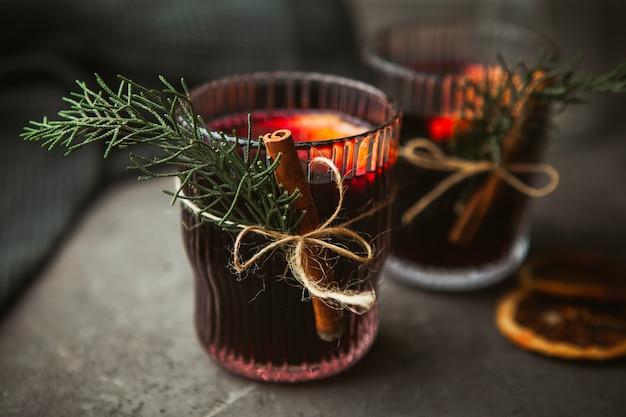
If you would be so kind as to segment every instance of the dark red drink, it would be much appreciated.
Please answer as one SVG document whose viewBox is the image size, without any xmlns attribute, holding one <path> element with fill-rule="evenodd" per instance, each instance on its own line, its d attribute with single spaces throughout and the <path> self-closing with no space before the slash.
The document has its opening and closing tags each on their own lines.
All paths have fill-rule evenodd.
<svg viewBox="0 0 626 417">
<path fill-rule="evenodd" d="M 489 174 L 481 174 L 470 177 L 451 187 L 422 211 L 409 224 L 401 225 L 400 220 L 404 212 L 451 174 L 451 172 L 420 168 L 402 159 L 397 164 L 399 188 L 398 197 L 394 205 L 394 224 L 390 254 L 394 276 L 402 273 L 397 270 L 405 268 L 404 274 L 414 274 L 420 269 L 424 275 L 431 274 L 433 281 L 432 287 L 440 289 L 437 284 L 438 274 L 450 275 L 477 267 L 498 263 L 515 253 L 526 250 L 527 206 L 529 197 L 510 187 L 501 188 L 487 216 L 469 244 L 458 244 L 450 241 L 449 234 L 458 218 L 460 210 L 475 190 L 483 184 Z M 443 116 L 427 117 L 405 114 L 403 119 L 402 143 L 417 137 L 430 138 L 446 151 L 446 134 L 449 130 L 449 124 Z M 536 128 L 527 133 L 533 138 L 525 141 L 525 148 L 519 151 L 518 162 L 536 162 L 545 142 L 545 129 L 543 123 L 538 123 Z M 517 176 L 524 181 L 533 183 L 528 174 Z M 466 279 L 471 279 L 469 271 Z"/>
<path fill-rule="evenodd" d="M 381 28 L 365 44 L 363 55 L 368 80 L 396 98 L 403 108 L 403 141 L 416 137 L 426 137 L 446 149 L 445 136 L 469 120 L 477 121 L 467 141 L 455 141 L 456 150 L 445 149 L 447 154 L 464 160 L 500 163 L 497 149 L 505 134 L 511 121 L 492 116 L 509 112 L 505 107 L 520 96 L 517 87 L 529 79 L 520 68 L 531 68 L 539 56 L 545 57 L 547 63 L 556 61 L 559 53 L 550 40 L 535 32 L 509 23 L 463 17 L 458 19 L 418 19 Z M 464 291 L 487 287 L 509 276 L 525 258 L 530 237 L 527 220 L 527 197 L 489 177 L 485 174 L 473 176 L 450 188 L 407 226 L 393 233 L 393 249 L 387 261 L 387 271 L 396 278 L 423 288 L 450 291 Z M 396 209 L 397 227 L 403 212 L 452 173 L 415 168 L 400 161 L 399 174 L 402 184 Z M 537 162 L 545 139 L 545 109 L 531 109 L 535 125 L 532 132 L 524 132 L 526 143 L 512 158 L 506 157 L 506 162 Z M 552 180 L 543 190 L 550 190 L 555 182 L 554 171 L 547 169 Z M 444 118 L 452 115 L 465 120 L 457 125 Z M 489 207 L 487 214 L 472 207 Z M 470 194 L 477 189 L 482 191 L 468 200 Z M 520 113 L 516 103 L 511 113 Z M 498 194 L 493 205 L 490 197 Z M 486 100 L 484 94 L 492 93 Z"/>
<path fill-rule="evenodd" d="M 273 372 L 293 373 L 295 378 L 306 376 L 315 377 L 322 371 L 318 365 L 325 361 L 332 361 L 338 358 L 342 361 L 351 362 L 365 352 L 353 349 L 359 345 L 370 346 L 364 338 L 375 338 L 371 331 L 377 320 L 376 307 L 361 316 L 344 310 L 342 321 L 342 337 L 336 342 L 321 341 L 316 332 L 311 300 L 303 300 L 303 290 L 291 276 L 283 254 L 279 252 L 255 266 L 253 273 L 240 276 L 225 265 L 232 265 L 234 235 L 209 224 L 204 224 L 184 231 L 187 252 L 192 253 L 196 275 L 196 320 L 200 341 L 219 362 L 229 364 L 235 372 L 247 373 L 246 367 L 260 379 L 265 379 L 265 371 L 270 379 Z M 388 244 L 389 234 L 383 232 L 389 229 L 389 209 L 384 209 L 353 226 L 355 230 L 367 232 L 373 237 L 372 244 L 380 254 L 371 269 L 361 267 L 339 257 L 333 268 L 335 278 L 341 288 L 366 289 L 373 283 L 370 274 L 379 269 L 383 253 Z M 374 198 L 383 199 L 389 191 L 389 181 L 386 168 L 369 176 L 355 177 L 343 183 L 347 188 L 343 215 L 347 218 L 360 213 Z M 316 184 L 311 187 L 320 214 L 323 218 L 331 214 L 337 202 L 335 184 Z M 198 220 L 191 212 L 183 211 L 183 221 L 188 225 L 197 225 Z M 252 256 L 254 249 L 252 245 L 241 254 L 245 258 Z M 264 244 L 260 238 L 253 243 Z"/>
<path fill-rule="evenodd" d="M 320 378 L 335 374 L 351 366 L 365 354 L 375 339 L 378 323 L 376 305 L 362 315 L 343 309 L 340 338 L 332 342 L 324 341 L 317 335 L 313 305 L 309 295 L 293 277 L 282 251 L 278 250 L 241 275 L 237 274 L 232 266 L 235 232 L 225 231 L 211 224 L 201 222 L 195 214 L 184 209 L 182 216 L 185 226 L 183 230 L 186 249 L 193 267 L 196 285 L 196 328 L 201 344 L 218 363 L 235 373 L 261 380 L 294 382 Z M 391 187 L 390 169 L 395 160 L 391 153 L 397 146 L 399 118 L 389 111 L 388 104 L 383 120 L 367 119 L 336 109 L 322 112 L 318 109 L 279 109 L 275 111 L 260 110 L 252 112 L 253 138 L 281 129 L 291 129 L 294 138 L 321 139 L 321 141 L 297 144 L 305 168 L 313 157 L 321 155 L 331 158 L 343 176 L 344 202 L 339 222 L 352 218 L 388 197 Z M 378 254 L 372 265 L 361 265 L 341 257 L 333 256 L 331 262 L 335 279 L 340 288 L 358 291 L 376 288 L 376 278 L 388 247 L 391 205 L 351 225 L 350 229 L 366 235 Z M 338 190 L 326 167 L 313 165 L 307 175 L 320 218 L 323 222 L 333 213 L 338 202 Z M 229 133 L 235 129 L 240 136 L 247 136 L 247 112 L 206 119 L 209 129 Z M 270 243 L 259 236 L 247 238 L 240 257 L 246 260 L 258 251 L 258 246 Z M 312 119 L 325 118 L 321 125 L 310 128 Z M 321 137 L 310 134 L 323 131 Z M 372 155 L 380 155 L 375 161 Z M 337 139 L 324 140 L 329 136 Z"/>
</svg>

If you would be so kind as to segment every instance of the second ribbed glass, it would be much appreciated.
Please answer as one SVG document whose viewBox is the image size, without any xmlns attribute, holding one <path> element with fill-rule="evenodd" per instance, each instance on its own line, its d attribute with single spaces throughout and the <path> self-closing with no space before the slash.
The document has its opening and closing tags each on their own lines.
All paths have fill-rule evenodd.
<svg viewBox="0 0 626 417">
<path fill-rule="evenodd" d="M 496 76 L 501 57 L 511 68 L 521 61 L 531 68 L 543 52 L 549 62 L 557 58 L 557 48 L 541 34 L 519 26 L 493 20 L 443 19 L 416 19 L 387 26 L 372 36 L 364 48 L 363 59 L 368 81 L 386 91 L 400 102 L 404 112 L 401 139 L 403 145 L 416 138 L 421 138 L 445 152 L 447 157 L 460 157 L 451 151 L 464 150 L 464 161 L 483 162 L 483 142 L 476 140 L 448 146 L 454 124 L 458 118 L 460 92 L 468 78 L 484 79 L 488 67 L 496 84 L 501 78 Z M 451 186 L 411 220 L 401 224 L 401 219 L 412 206 L 451 176 L 453 171 L 419 167 L 402 158 L 398 165 L 399 197 L 396 203 L 391 247 L 385 271 L 400 281 L 428 289 L 446 291 L 470 291 L 490 286 L 510 276 L 526 257 L 529 246 L 529 197 L 510 186 L 503 186 L 493 199 L 490 210 L 469 242 L 456 242 L 450 235 L 472 197 L 489 179 L 489 174 L 473 175 Z M 525 143 L 508 162 L 529 164 L 541 161 L 548 136 L 549 106 L 534 106 L 532 126 L 527 128 Z M 519 177 L 524 183 L 533 184 L 533 175 L 522 173 Z"/>
</svg>

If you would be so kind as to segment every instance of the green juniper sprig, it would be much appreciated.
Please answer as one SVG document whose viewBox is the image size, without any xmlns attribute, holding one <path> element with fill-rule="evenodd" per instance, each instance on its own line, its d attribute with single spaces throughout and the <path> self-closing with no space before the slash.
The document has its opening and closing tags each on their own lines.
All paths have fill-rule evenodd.
<svg viewBox="0 0 626 417">
<path fill-rule="evenodd" d="M 553 110 L 557 113 L 564 111 L 569 105 L 583 103 L 582 95 L 586 93 L 619 93 L 626 92 L 626 61 L 605 74 L 595 77 L 579 70 L 581 58 L 575 58 L 569 66 L 547 62 L 547 54 L 543 53 L 539 55 L 533 66 L 529 67 L 522 60 L 509 66 L 501 56 L 498 57 L 498 65 L 502 71 L 501 76 L 494 79 L 487 78 L 479 80 L 466 79 L 461 87 L 461 95 L 463 99 L 460 110 L 461 115 L 472 115 L 459 123 L 450 140 L 445 145 L 451 154 L 467 159 L 478 160 L 489 160 L 495 163 L 500 163 L 503 142 L 509 136 L 515 120 L 520 114 L 520 108 L 525 101 L 532 100 L 535 106 L 550 105 L 555 104 Z M 533 128 L 533 118 L 545 117 L 545 114 L 531 114 L 525 125 L 526 130 Z"/>
<path fill-rule="evenodd" d="M 92 91 L 85 82 L 77 81 L 80 91 L 63 98 L 69 105 L 68 109 L 59 112 L 60 120 L 31 121 L 20 136 L 25 140 L 38 141 L 50 150 L 56 147 L 64 147 L 68 155 L 92 143 L 105 143 L 104 158 L 113 150 L 148 145 L 159 149 L 162 156 L 149 157 L 130 152 L 132 164 L 129 168 L 141 171 L 140 180 L 162 177 L 178 177 L 181 183 L 177 191 L 163 191 L 172 196 L 172 204 L 179 198 L 190 200 L 213 219 L 201 218 L 224 228 L 242 226 L 261 225 L 269 229 L 288 233 L 295 231 L 303 215 L 293 207 L 293 202 L 301 196 L 297 190 L 290 194 L 281 191 L 274 178 L 274 171 L 280 162 L 280 157 L 268 164 L 262 156 L 262 143 L 251 139 L 251 127 L 249 122 L 248 138 L 244 140 L 208 130 L 204 121 L 194 112 L 187 85 L 181 79 L 182 91 L 178 90 L 164 78 L 160 78 L 164 88 L 160 90 L 146 88 L 127 78 L 119 76 L 119 86 L 115 92 L 96 74 L 99 91 Z M 182 189 L 194 191 L 182 196 Z"/>
<path fill-rule="evenodd" d="M 454 157 L 469 161 L 491 162 L 494 167 L 505 167 L 523 162 L 544 139 L 543 128 L 550 120 L 550 109 L 554 103 L 557 111 L 563 111 L 569 104 L 581 102 L 581 93 L 614 93 L 626 91 L 626 61 L 603 76 L 595 77 L 577 72 L 578 60 L 568 67 L 563 67 L 546 62 L 546 55 L 542 54 L 533 67 L 528 67 L 521 61 L 510 67 L 499 57 L 499 66 L 486 65 L 478 80 L 467 77 L 460 84 L 458 91 L 459 104 L 458 119 L 454 120 L 451 137 L 442 144 L 443 149 Z M 471 242 L 497 200 L 496 196 L 502 188 L 502 178 L 491 172 L 482 177 L 472 176 L 462 186 L 455 202 L 455 208 L 460 208 L 457 219 L 451 227 L 448 238 L 452 244 L 466 245 Z"/>
</svg>

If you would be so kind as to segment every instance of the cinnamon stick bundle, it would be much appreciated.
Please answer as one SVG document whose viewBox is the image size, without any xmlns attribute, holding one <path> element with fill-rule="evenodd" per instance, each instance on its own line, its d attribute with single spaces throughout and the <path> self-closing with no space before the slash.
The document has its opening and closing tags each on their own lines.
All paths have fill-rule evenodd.
<svg viewBox="0 0 626 417">
<path fill-rule="evenodd" d="M 266 134 L 263 138 L 268 155 L 274 160 L 281 153 L 280 163 L 274 173 L 277 183 L 282 185 L 283 189 L 290 193 L 297 189 L 301 192 L 301 196 L 294 204 L 297 209 L 305 211 L 305 215 L 299 226 L 298 233 L 303 234 L 316 230 L 320 224 L 319 216 L 296 149 L 295 143 L 290 131 L 285 128 L 274 132 Z M 314 310 L 317 334 L 323 341 L 335 341 L 341 336 L 341 325 L 342 311 L 330 307 L 317 297 L 313 297 L 312 302 Z M 317 282 L 327 285 L 335 281 L 332 269 L 324 260 L 321 249 L 307 248 L 303 265 L 308 276 Z"/>
</svg>

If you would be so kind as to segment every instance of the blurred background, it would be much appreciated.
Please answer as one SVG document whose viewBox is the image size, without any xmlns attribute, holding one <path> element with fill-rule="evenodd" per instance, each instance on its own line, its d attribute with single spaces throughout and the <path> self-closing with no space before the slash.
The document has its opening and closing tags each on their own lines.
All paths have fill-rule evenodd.
<svg viewBox="0 0 626 417">
<path fill-rule="evenodd" d="M 148 86 L 158 86 L 158 74 L 174 82 L 183 76 L 191 87 L 212 78 L 243 72 L 266 70 L 296 70 L 317 71 L 356 77 L 358 73 L 360 45 L 369 34 L 386 25 L 415 16 L 436 16 L 446 14 L 493 17 L 531 27 L 552 37 L 561 48 L 564 62 L 582 52 L 584 69 L 595 74 L 607 71 L 626 57 L 626 1 L 618 0 L 233 0 L 183 0 L 174 2 L 162 0 L 23 0 L 0 3 L 0 139 L 0 186 L 4 194 L 0 206 L 0 306 L 6 310 L 52 255 L 96 195 L 119 178 L 129 176 L 125 169 L 128 159 L 123 152 L 103 162 L 102 150 L 94 146 L 65 160 L 60 152 L 44 152 L 35 144 L 22 142 L 18 136 L 29 120 L 40 120 L 44 114 L 52 118 L 64 106 L 60 98 L 76 90 L 75 79 L 92 81 L 95 71 L 114 84 L 116 74 L 123 74 Z M 626 101 L 624 96 L 590 97 L 588 106 L 573 107 L 557 118 L 556 147 L 586 149 L 607 130 L 624 130 Z"/>
<path fill-rule="evenodd" d="M 355 18 L 358 39 L 364 39 L 370 33 L 398 21 L 426 15 L 435 18 L 442 15 L 475 16 L 499 19 L 525 26 L 538 31 L 553 39 L 559 48 L 563 62 L 569 62 L 579 55 L 584 59 L 580 67 L 593 74 L 599 74 L 610 70 L 618 63 L 626 59 L 626 1 L 622 0 L 443 0 L 348 0 Z M 607 96 L 587 96 L 588 105 L 571 107 L 556 119 L 557 127 L 556 136 L 565 139 L 555 141 L 554 146 L 570 146 L 581 143 L 593 142 L 595 136 L 625 124 L 624 111 L 626 99 L 623 95 Z"/>
</svg>

